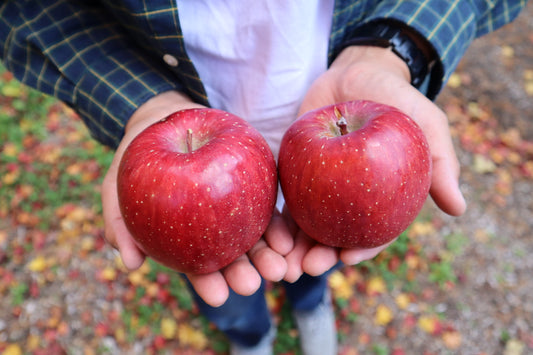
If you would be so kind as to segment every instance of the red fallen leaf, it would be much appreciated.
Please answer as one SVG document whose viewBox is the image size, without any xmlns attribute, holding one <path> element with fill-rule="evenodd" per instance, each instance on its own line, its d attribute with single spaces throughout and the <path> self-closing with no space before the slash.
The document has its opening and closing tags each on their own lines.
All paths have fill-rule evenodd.
<svg viewBox="0 0 533 355">
<path fill-rule="evenodd" d="M 50 343 L 54 342 L 57 338 L 57 331 L 54 329 L 46 329 L 44 333 L 43 338 L 49 343 Z"/>
<path fill-rule="evenodd" d="M 158 351 L 163 349 L 165 347 L 166 343 L 166 341 L 163 336 L 159 335 L 156 335 L 154 338 L 152 345 L 154 348 L 154 349 Z"/>
<path fill-rule="evenodd" d="M 160 302 L 164 304 L 168 303 L 171 299 L 171 295 L 169 290 L 160 288 L 157 293 L 157 300 Z"/>
<path fill-rule="evenodd" d="M 1 75 L 1 80 L 7 82 L 5 83 L 9 82 L 14 79 L 14 77 L 13 73 L 8 71 L 4 71 Z"/>
<path fill-rule="evenodd" d="M 47 235 L 43 232 L 39 230 L 33 232 L 31 236 L 32 238 L 32 243 L 34 250 L 41 250 L 44 246 L 46 243 L 47 239 Z"/>
<path fill-rule="evenodd" d="M 170 276 L 166 273 L 163 272 L 159 272 L 156 277 L 156 280 L 159 285 L 164 286 L 169 284 L 170 282 Z"/>
<path fill-rule="evenodd" d="M 68 279 L 73 280 L 75 280 L 79 278 L 80 276 L 80 271 L 77 269 L 72 269 L 71 271 L 70 269 L 67 275 Z"/>
<path fill-rule="evenodd" d="M 371 340 L 371 336 L 368 333 L 364 332 L 359 335 L 359 343 L 362 345 L 367 345 L 369 344 Z"/>
<path fill-rule="evenodd" d="M 391 353 L 391 355 L 404 355 L 406 354 L 404 350 L 401 348 L 394 348 Z"/>
<path fill-rule="evenodd" d="M 92 312 L 87 310 L 88 311 L 83 311 L 80 317 L 81 320 L 84 325 L 88 325 L 93 323 L 93 314 Z"/>
<path fill-rule="evenodd" d="M 389 260 L 388 265 L 388 267 L 389 271 L 394 272 L 401 266 L 402 262 L 402 260 L 396 255 L 395 255 Z"/>
<path fill-rule="evenodd" d="M 396 339 L 398 335 L 398 331 L 396 327 L 392 326 L 388 326 L 385 331 L 385 332 L 386 335 L 389 339 L 394 340 Z"/>
<path fill-rule="evenodd" d="M 40 288 L 37 282 L 36 281 L 32 281 L 30 285 L 29 292 L 30 296 L 35 299 L 40 297 Z"/>
<path fill-rule="evenodd" d="M 417 321 L 416 317 L 412 314 L 407 314 L 403 320 L 402 325 L 402 329 L 406 331 L 409 331 L 416 327 L 417 323 Z"/>
<path fill-rule="evenodd" d="M 110 331 L 110 329 L 108 325 L 100 322 L 95 326 L 95 335 L 99 337 L 103 337 L 109 335 Z"/>
<path fill-rule="evenodd" d="M 121 316 L 119 312 L 116 310 L 111 310 L 107 315 L 107 318 L 111 324 L 112 323 L 119 321 Z"/>
<path fill-rule="evenodd" d="M 359 301 L 355 298 L 351 298 L 349 302 L 349 309 L 354 313 L 360 313 L 361 307 Z"/>
</svg>

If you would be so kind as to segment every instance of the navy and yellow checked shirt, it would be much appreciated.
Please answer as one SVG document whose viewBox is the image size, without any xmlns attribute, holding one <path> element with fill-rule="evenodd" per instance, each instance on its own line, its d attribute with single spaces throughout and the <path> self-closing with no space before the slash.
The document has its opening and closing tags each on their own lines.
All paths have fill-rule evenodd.
<svg viewBox="0 0 533 355">
<path fill-rule="evenodd" d="M 136 108 L 156 94 L 173 89 L 184 90 L 197 102 L 208 105 L 206 93 L 195 69 L 186 54 L 175 0 L 120 0 L 108 1 L 86 0 L 0 0 L 0 55 L 5 65 L 20 81 L 45 93 L 55 96 L 77 110 L 96 139 L 109 146 L 116 147 L 122 137 L 125 124 Z M 444 68 L 443 84 L 455 69 L 460 59 L 473 39 L 489 32 L 513 20 L 525 5 L 527 1 L 449 0 L 409 0 L 402 1 L 380 0 L 336 0 L 329 47 L 330 59 L 342 43 L 348 40 L 354 27 L 373 20 L 390 18 L 407 24 L 425 36 L 435 49 Z"/>
</svg>

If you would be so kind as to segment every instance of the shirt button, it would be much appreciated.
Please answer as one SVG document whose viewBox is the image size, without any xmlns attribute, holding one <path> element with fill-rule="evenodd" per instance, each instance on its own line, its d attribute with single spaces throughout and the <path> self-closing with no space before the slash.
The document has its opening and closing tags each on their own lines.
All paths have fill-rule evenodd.
<svg viewBox="0 0 533 355">
<path fill-rule="evenodd" d="M 178 62 L 177 58 L 172 55 L 168 54 L 165 54 L 163 57 L 164 62 L 170 66 L 174 67 L 178 66 Z"/>
</svg>

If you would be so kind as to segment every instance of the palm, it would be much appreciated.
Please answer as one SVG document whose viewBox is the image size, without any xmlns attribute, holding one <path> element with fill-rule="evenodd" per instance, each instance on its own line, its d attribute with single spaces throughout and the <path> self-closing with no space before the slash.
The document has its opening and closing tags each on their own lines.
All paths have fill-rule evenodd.
<svg viewBox="0 0 533 355">
<path fill-rule="evenodd" d="M 433 174 L 430 192 L 433 199 L 443 211 L 452 215 L 459 215 L 464 212 L 465 204 L 458 187 L 459 166 L 450 136 L 447 119 L 444 113 L 432 102 L 410 85 L 407 67 L 392 53 L 384 49 L 372 49 L 351 47 L 341 53 L 329 69 L 313 83 L 302 103 L 299 114 L 327 105 L 357 99 L 371 100 L 397 107 L 415 120 L 421 127 L 430 143 L 433 162 Z M 315 275 L 325 272 L 340 260 L 347 264 L 354 264 L 373 257 L 387 246 L 364 250 L 358 249 L 336 249 L 313 242 L 301 231 L 294 230 L 295 246 L 293 250 L 286 258 L 289 264 L 286 280 L 293 281 L 303 272 Z"/>
</svg>

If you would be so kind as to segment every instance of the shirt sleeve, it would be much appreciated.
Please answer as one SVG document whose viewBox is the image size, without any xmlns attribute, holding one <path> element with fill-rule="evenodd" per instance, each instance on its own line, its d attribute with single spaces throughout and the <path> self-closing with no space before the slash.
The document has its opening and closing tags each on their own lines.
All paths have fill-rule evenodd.
<svg viewBox="0 0 533 355">
<path fill-rule="evenodd" d="M 9 71 L 23 83 L 45 93 L 56 97 L 75 109 L 81 116 L 94 138 L 106 145 L 116 148 L 124 132 L 124 126 L 137 107 L 159 93 L 173 89 L 180 90 L 182 86 L 171 73 L 167 72 L 164 65 L 142 51 L 135 43 L 135 38 L 128 36 L 114 18 L 93 1 L 16 1 L 6 1 L 0 8 L 0 57 Z"/>
<path fill-rule="evenodd" d="M 406 24 L 414 29 L 430 42 L 437 53 L 443 68 L 443 76 L 440 87 L 446 82 L 457 66 L 470 44 L 475 38 L 488 33 L 512 21 L 520 12 L 526 4 L 526 0 L 518 1 L 452 0 L 426 0 L 390 1 L 378 1 L 375 7 L 364 20 L 365 23 L 377 20 L 392 19 Z"/>
</svg>

